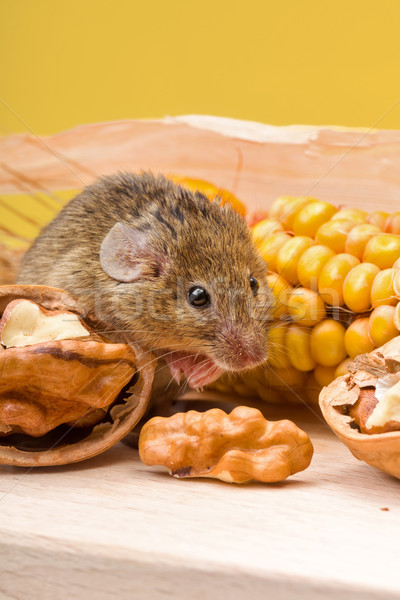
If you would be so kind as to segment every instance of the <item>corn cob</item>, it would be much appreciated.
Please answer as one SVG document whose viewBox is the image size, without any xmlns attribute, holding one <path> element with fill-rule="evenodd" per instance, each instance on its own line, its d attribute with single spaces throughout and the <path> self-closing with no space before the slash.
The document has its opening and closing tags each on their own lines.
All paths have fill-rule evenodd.
<svg viewBox="0 0 400 600">
<path fill-rule="evenodd" d="M 275 321 L 270 333 L 269 364 L 258 368 L 247 374 L 216 382 L 216 387 L 223 383 L 225 392 L 229 389 L 244 395 L 258 395 L 267 399 L 272 387 L 274 400 L 298 397 L 306 389 L 310 400 L 315 401 L 322 386 L 327 385 L 336 377 L 345 373 L 349 362 L 359 354 L 372 351 L 400 333 L 400 212 L 390 215 L 382 211 L 366 212 L 359 209 L 345 208 L 338 209 L 329 203 L 308 197 L 298 198 L 282 196 L 273 203 L 267 217 L 253 225 L 253 238 L 268 266 L 268 281 L 275 299 L 273 314 Z"/>
</svg>

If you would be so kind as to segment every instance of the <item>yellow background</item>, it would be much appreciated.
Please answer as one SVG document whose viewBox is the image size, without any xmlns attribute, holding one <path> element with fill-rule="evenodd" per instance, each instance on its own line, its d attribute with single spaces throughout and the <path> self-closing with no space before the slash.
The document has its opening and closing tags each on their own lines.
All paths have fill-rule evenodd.
<svg viewBox="0 0 400 600">
<path fill-rule="evenodd" d="M 53 133 L 82 123 L 127 118 L 148 118 L 191 113 L 211 114 L 278 124 L 304 123 L 389 128 L 400 128 L 400 2 L 396 0 L 265 0 L 62 0 L 0 0 L 0 133 L 31 130 L 41 134 Z"/>
</svg>

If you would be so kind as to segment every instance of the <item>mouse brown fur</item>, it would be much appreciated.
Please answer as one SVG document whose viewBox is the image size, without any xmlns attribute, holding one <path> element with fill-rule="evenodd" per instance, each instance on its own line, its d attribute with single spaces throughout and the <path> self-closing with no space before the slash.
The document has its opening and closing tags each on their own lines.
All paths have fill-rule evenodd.
<svg viewBox="0 0 400 600">
<path fill-rule="evenodd" d="M 165 355 L 172 372 L 177 381 L 183 373 L 192 387 L 199 387 L 218 377 L 222 370 L 239 370 L 252 367 L 266 360 L 271 309 L 271 297 L 266 280 L 266 266 L 253 244 L 250 231 L 245 221 L 230 205 L 220 206 L 218 200 L 212 201 L 199 192 L 194 193 L 161 176 L 149 174 L 118 173 L 98 180 L 86 188 L 63 208 L 49 225 L 44 228 L 23 259 L 17 283 L 50 285 L 68 290 L 117 331 L 123 331 L 146 348 Z M 197 286 L 207 289 L 210 302 L 205 306 L 197 307 L 189 304 L 188 291 Z M 259 283 L 258 291 L 250 286 L 251 275 Z"/>
</svg>

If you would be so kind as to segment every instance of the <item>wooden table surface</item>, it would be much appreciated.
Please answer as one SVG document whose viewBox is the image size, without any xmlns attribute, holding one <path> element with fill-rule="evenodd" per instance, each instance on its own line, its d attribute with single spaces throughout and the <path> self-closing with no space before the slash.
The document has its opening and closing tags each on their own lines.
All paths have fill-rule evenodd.
<svg viewBox="0 0 400 600">
<path fill-rule="evenodd" d="M 114 599 L 185 600 L 211 598 L 241 599 L 344 598 L 383 599 L 400 598 L 400 570 L 398 564 L 400 521 L 400 482 L 356 460 L 334 436 L 320 417 L 306 408 L 270 407 L 267 414 L 272 418 L 290 417 L 310 434 L 316 449 L 311 467 L 280 484 L 250 484 L 239 486 L 211 480 L 176 480 L 160 469 L 147 467 L 140 462 L 136 451 L 122 443 L 104 454 L 86 462 L 64 467 L 23 470 L 12 467 L 1 467 L 0 524 L 0 599 L 75 599 L 79 598 Z"/>
</svg>

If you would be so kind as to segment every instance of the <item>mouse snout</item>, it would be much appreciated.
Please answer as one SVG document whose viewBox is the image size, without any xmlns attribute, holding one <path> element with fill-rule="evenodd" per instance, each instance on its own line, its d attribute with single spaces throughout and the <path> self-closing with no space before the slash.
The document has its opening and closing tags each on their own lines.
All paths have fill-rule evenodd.
<svg viewBox="0 0 400 600">
<path fill-rule="evenodd" d="M 223 352 L 218 354 L 228 369 L 237 370 L 253 367 L 265 361 L 267 357 L 267 349 L 262 340 L 256 336 L 242 330 L 232 322 L 229 322 L 224 325 L 221 332 L 222 348 Z"/>
</svg>

